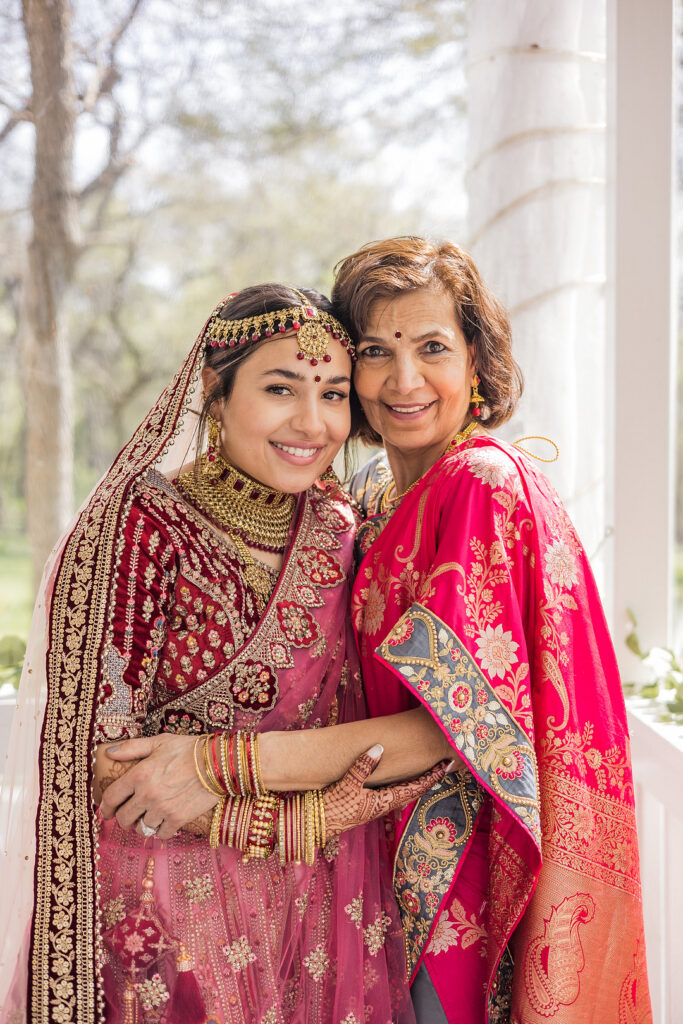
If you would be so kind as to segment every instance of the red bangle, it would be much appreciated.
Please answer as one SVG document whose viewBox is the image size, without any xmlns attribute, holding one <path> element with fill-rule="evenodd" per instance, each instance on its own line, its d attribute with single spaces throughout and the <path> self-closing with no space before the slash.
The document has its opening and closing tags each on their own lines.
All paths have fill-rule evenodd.
<svg viewBox="0 0 683 1024">
<path fill-rule="evenodd" d="M 227 793 L 228 791 L 227 787 L 223 778 L 215 748 L 215 744 L 219 734 L 214 732 L 211 743 L 211 751 L 215 774 L 218 782 L 222 789 Z"/>
</svg>

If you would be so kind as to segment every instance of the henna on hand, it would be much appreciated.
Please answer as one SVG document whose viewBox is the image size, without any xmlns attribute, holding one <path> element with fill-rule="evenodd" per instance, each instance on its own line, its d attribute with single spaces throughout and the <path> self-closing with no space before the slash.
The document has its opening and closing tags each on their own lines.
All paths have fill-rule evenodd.
<svg viewBox="0 0 683 1024">
<path fill-rule="evenodd" d="M 326 829 L 329 838 L 406 806 L 423 795 L 445 776 L 447 770 L 452 762 L 442 761 L 417 778 L 375 789 L 367 788 L 364 784 L 377 766 L 381 757 L 373 753 L 377 748 L 360 756 L 341 779 L 323 791 Z"/>
</svg>

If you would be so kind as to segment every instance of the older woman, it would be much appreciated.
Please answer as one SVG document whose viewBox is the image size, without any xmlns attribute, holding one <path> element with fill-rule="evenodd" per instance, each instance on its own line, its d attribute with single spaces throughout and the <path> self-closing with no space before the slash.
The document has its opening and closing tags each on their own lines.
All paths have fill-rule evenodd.
<svg viewBox="0 0 683 1024">
<path fill-rule="evenodd" d="M 436 245 L 420 238 L 400 238 L 366 245 L 338 265 L 333 301 L 359 335 L 354 382 L 368 422 L 367 438 L 381 442 L 386 450 L 356 479 L 356 493 L 369 515 L 356 540 L 362 556 L 353 592 L 353 618 L 360 645 L 363 678 L 372 715 L 382 716 L 424 707 L 461 760 L 461 774 L 403 814 L 397 834 L 393 883 L 402 912 L 419 1021 L 607 1022 L 651 1020 L 645 965 L 632 782 L 625 711 L 613 649 L 588 561 L 575 531 L 551 486 L 520 452 L 487 432 L 510 417 L 521 390 L 521 375 L 511 355 L 508 317 L 481 279 L 469 255 L 451 243 Z"/>
</svg>

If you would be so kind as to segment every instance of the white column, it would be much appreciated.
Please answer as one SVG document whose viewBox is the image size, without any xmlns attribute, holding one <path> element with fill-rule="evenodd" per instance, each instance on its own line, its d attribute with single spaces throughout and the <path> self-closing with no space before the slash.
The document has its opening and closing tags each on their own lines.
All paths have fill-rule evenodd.
<svg viewBox="0 0 683 1024">
<path fill-rule="evenodd" d="M 605 0 L 470 0 L 468 83 L 468 144 L 469 246 L 486 279 L 510 309 L 516 353 L 526 378 L 525 394 L 513 422 L 501 432 L 510 441 L 526 434 L 548 435 L 560 446 L 560 460 L 545 469 L 567 506 L 585 544 L 603 589 L 606 519 L 605 298 Z M 537 445 L 541 456 L 549 452 Z"/>
<path fill-rule="evenodd" d="M 626 651 L 622 641 L 627 608 L 638 617 L 640 638 L 645 646 L 666 643 L 671 638 L 672 557 L 673 552 L 675 365 L 675 289 L 673 285 L 674 203 L 673 149 L 674 129 L 674 5 L 672 0 L 609 0 L 610 99 L 610 178 L 612 182 L 610 277 L 612 284 L 610 335 L 614 364 L 613 490 L 615 639 L 625 677 L 633 677 L 639 669 L 635 658 Z"/>
</svg>

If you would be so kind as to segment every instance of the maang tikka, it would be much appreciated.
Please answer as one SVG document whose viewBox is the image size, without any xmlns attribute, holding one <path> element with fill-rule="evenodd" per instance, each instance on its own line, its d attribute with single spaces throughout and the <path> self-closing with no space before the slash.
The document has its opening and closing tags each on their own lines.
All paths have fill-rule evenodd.
<svg viewBox="0 0 683 1024">
<path fill-rule="evenodd" d="M 317 366 L 319 361 L 330 362 L 331 356 L 328 351 L 330 338 L 338 340 L 355 362 L 355 346 L 349 334 L 340 322 L 331 314 L 312 305 L 300 291 L 292 289 L 301 300 L 301 305 L 247 317 L 237 320 L 226 320 L 220 317 L 220 312 L 225 304 L 225 299 L 216 307 L 205 329 L 204 340 L 208 348 L 232 348 L 256 343 L 290 331 L 296 332 L 298 349 L 297 357 L 302 360 L 307 358 L 311 366 Z"/>
</svg>

